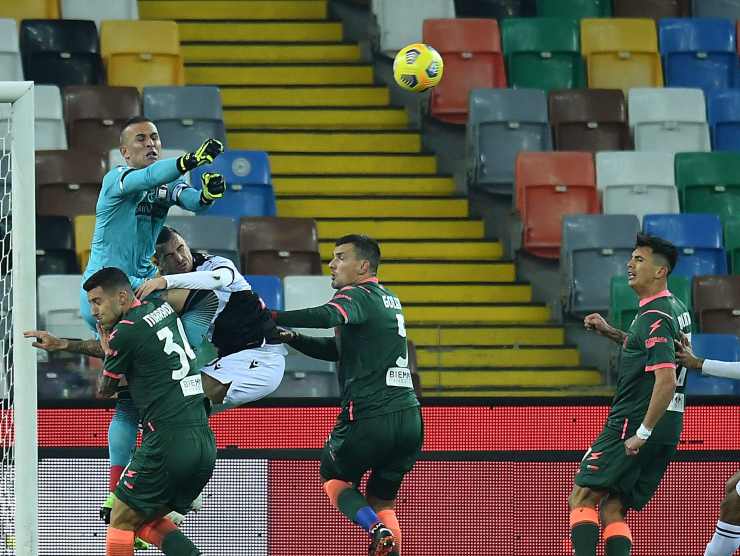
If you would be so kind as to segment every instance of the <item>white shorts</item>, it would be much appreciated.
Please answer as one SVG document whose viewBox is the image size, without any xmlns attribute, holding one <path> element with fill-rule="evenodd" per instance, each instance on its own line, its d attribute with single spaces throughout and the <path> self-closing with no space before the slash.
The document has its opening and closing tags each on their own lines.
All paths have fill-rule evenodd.
<svg viewBox="0 0 740 556">
<path fill-rule="evenodd" d="M 203 367 L 200 371 L 223 384 L 230 384 L 222 404 L 214 407 L 214 411 L 218 411 L 258 400 L 270 394 L 277 389 L 282 380 L 285 368 L 285 358 L 287 351 L 282 344 L 276 344 L 253 349 L 245 350 L 217 359 L 210 364 Z"/>
</svg>

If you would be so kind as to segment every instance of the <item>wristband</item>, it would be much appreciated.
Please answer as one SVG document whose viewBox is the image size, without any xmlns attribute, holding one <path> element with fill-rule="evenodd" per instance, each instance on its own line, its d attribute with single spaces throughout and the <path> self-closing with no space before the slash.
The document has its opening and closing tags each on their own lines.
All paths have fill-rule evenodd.
<svg viewBox="0 0 740 556">
<path fill-rule="evenodd" d="M 635 433 L 637 437 L 643 440 L 648 440 L 650 437 L 652 433 L 652 429 L 647 428 L 644 424 L 641 424 L 637 431 Z"/>
</svg>

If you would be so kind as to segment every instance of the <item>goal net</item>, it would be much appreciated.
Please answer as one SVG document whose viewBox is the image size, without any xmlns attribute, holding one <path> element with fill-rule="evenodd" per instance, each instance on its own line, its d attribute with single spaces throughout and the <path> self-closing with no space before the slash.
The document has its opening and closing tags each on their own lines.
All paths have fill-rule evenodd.
<svg viewBox="0 0 740 556">
<path fill-rule="evenodd" d="M 37 555 L 37 493 L 36 356 L 29 342 L 23 339 L 23 331 L 35 328 L 36 319 L 35 232 L 35 184 L 33 83 L 29 82 L 0 82 L 0 451 L 0 555 L 33 556 Z"/>
</svg>

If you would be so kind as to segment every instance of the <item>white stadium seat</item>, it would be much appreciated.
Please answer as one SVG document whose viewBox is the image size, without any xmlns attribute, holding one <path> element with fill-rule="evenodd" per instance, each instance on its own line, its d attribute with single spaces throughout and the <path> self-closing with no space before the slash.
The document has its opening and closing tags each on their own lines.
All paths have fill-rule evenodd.
<svg viewBox="0 0 740 556">
<path fill-rule="evenodd" d="M 54 85 L 35 85 L 34 90 L 35 130 L 35 150 L 67 150 L 66 130 L 63 117 L 62 100 L 59 88 Z M 10 116 L 10 104 L 0 104 L 0 137 L 5 137 L 8 131 L 8 120 Z"/>
<path fill-rule="evenodd" d="M 17 23 L 15 19 L 4 18 L 0 18 L 0 81 L 14 81 L 23 80 L 23 75 L 22 64 L 19 47 L 19 39 L 17 29 Z"/>
<path fill-rule="evenodd" d="M 398 50 L 410 44 L 422 41 L 422 28 L 424 19 L 451 18 L 456 18 L 454 0 L 372 0 L 372 9 L 376 19 L 375 40 L 377 49 L 384 54 L 393 57 Z"/>
<path fill-rule="evenodd" d="M 47 330 L 58 337 L 79 338 L 92 338 L 93 334 L 80 314 L 80 299 L 81 275 L 43 275 L 38 278 L 38 301 L 39 327 Z"/>
<path fill-rule="evenodd" d="M 283 281 L 284 293 L 284 305 L 286 311 L 319 306 L 324 304 L 332 298 L 335 292 L 331 285 L 331 278 L 327 276 L 286 276 Z M 331 337 L 335 334 L 333 329 L 295 329 L 303 334 L 320 337 Z"/>
<path fill-rule="evenodd" d="M 65 19 L 83 19 L 95 21 L 96 25 L 99 29 L 102 20 L 139 20 L 137 0 L 62 0 L 62 17 Z"/>
</svg>

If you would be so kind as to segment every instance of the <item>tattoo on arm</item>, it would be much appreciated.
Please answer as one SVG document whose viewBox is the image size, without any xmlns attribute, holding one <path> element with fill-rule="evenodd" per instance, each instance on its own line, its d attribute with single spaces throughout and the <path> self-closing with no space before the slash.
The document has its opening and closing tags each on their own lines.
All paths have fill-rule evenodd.
<svg viewBox="0 0 740 556">
<path fill-rule="evenodd" d="M 98 340 L 67 340 L 67 346 L 65 351 L 87 355 L 103 359 L 105 358 L 105 354 Z"/>
<path fill-rule="evenodd" d="M 108 398 L 113 397 L 118 391 L 119 379 L 108 376 L 101 373 L 98 382 L 98 394 L 103 397 Z"/>
</svg>

